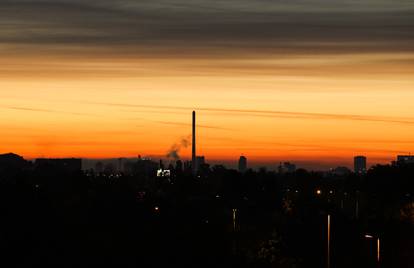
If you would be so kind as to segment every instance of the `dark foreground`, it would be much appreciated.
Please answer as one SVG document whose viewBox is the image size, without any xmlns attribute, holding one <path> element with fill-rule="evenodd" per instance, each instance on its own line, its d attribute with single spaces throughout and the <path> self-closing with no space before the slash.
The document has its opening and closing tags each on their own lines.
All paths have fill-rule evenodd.
<svg viewBox="0 0 414 268">
<path fill-rule="evenodd" d="M 135 183 L 139 178 L 132 176 L 113 176 L 79 173 L 21 171 L 7 174 L 9 179 L 3 179 L 0 190 L 0 242 L 1 262 L 3 267 L 199 267 L 327 267 L 328 213 L 331 219 L 330 234 L 330 267 L 414 267 L 414 230 L 411 221 L 413 215 L 411 194 L 406 187 L 397 188 L 376 188 L 375 192 L 367 191 L 364 185 L 371 178 L 325 178 L 302 171 L 283 176 L 263 171 L 243 174 L 223 169 L 212 171 L 205 181 L 196 180 L 184 174 L 175 177 L 175 183 L 160 181 L 156 178 L 146 178 L 147 182 L 153 179 L 156 183 Z M 377 242 L 380 238 L 380 255 L 378 261 Z M 378 183 L 382 182 L 380 175 L 376 174 Z"/>
</svg>

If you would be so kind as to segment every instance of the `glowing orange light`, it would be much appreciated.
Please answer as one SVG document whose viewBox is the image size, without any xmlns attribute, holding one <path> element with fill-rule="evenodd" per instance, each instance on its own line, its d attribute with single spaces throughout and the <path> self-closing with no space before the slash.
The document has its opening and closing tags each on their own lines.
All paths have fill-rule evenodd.
<svg viewBox="0 0 414 268">
<path fill-rule="evenodd" d="M 317 192 L 316 190 L 317 195 L 321 195 L 322 193 L 322 191 L 318 189 Z"/>
<path fill-rule="evenodd" d="M 380 240 L 378 237 L 377 242 L 377 261 L 380 262 Z"/>
</svg>

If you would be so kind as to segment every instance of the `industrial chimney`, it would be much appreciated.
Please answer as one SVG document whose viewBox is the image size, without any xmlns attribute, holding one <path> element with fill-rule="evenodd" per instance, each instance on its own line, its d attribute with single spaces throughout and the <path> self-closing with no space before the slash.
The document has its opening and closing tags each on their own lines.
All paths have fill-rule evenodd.
<svg viewBox="0 0 414 268">
<path fill-rule="evenodd" d="M 192 113 L 192 171 L 194 176 L 198 175 L 197 174 L 197 170 L 196 155 L 196 113 L 194 110 Z"/>
</svg>

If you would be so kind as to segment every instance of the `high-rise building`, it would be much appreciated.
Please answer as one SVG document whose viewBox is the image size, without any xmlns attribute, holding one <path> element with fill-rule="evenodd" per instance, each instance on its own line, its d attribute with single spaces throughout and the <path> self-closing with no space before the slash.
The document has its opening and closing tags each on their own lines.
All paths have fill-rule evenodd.
<svg viewBox="0 0 414 268">
<path fill-rule="evenodd" d="M 354 157 L 354 172 L 357 174 L 366 174 L 367 170 L 367 158 L 364 156 L 358 156 Z"/>
<path fill-rule="evenodd" d="M 246 172 L 247 168 L 247 158 L 244 156 L 240 156 L 238 164 L 238 168 L 239 172 L 243 173 Z"/>
</svg>

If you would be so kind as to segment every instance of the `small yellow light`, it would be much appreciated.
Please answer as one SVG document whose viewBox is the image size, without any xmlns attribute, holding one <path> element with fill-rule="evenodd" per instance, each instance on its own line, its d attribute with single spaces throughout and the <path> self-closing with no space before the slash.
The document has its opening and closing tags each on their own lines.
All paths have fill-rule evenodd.
<svg viewBox="0 0 414 268">
<path fill-rule="evenodd" d="M 318 189 L 317 192 L 316 190 L 317 195 L 321 195 L 322 191 Z"/>
</svg>

